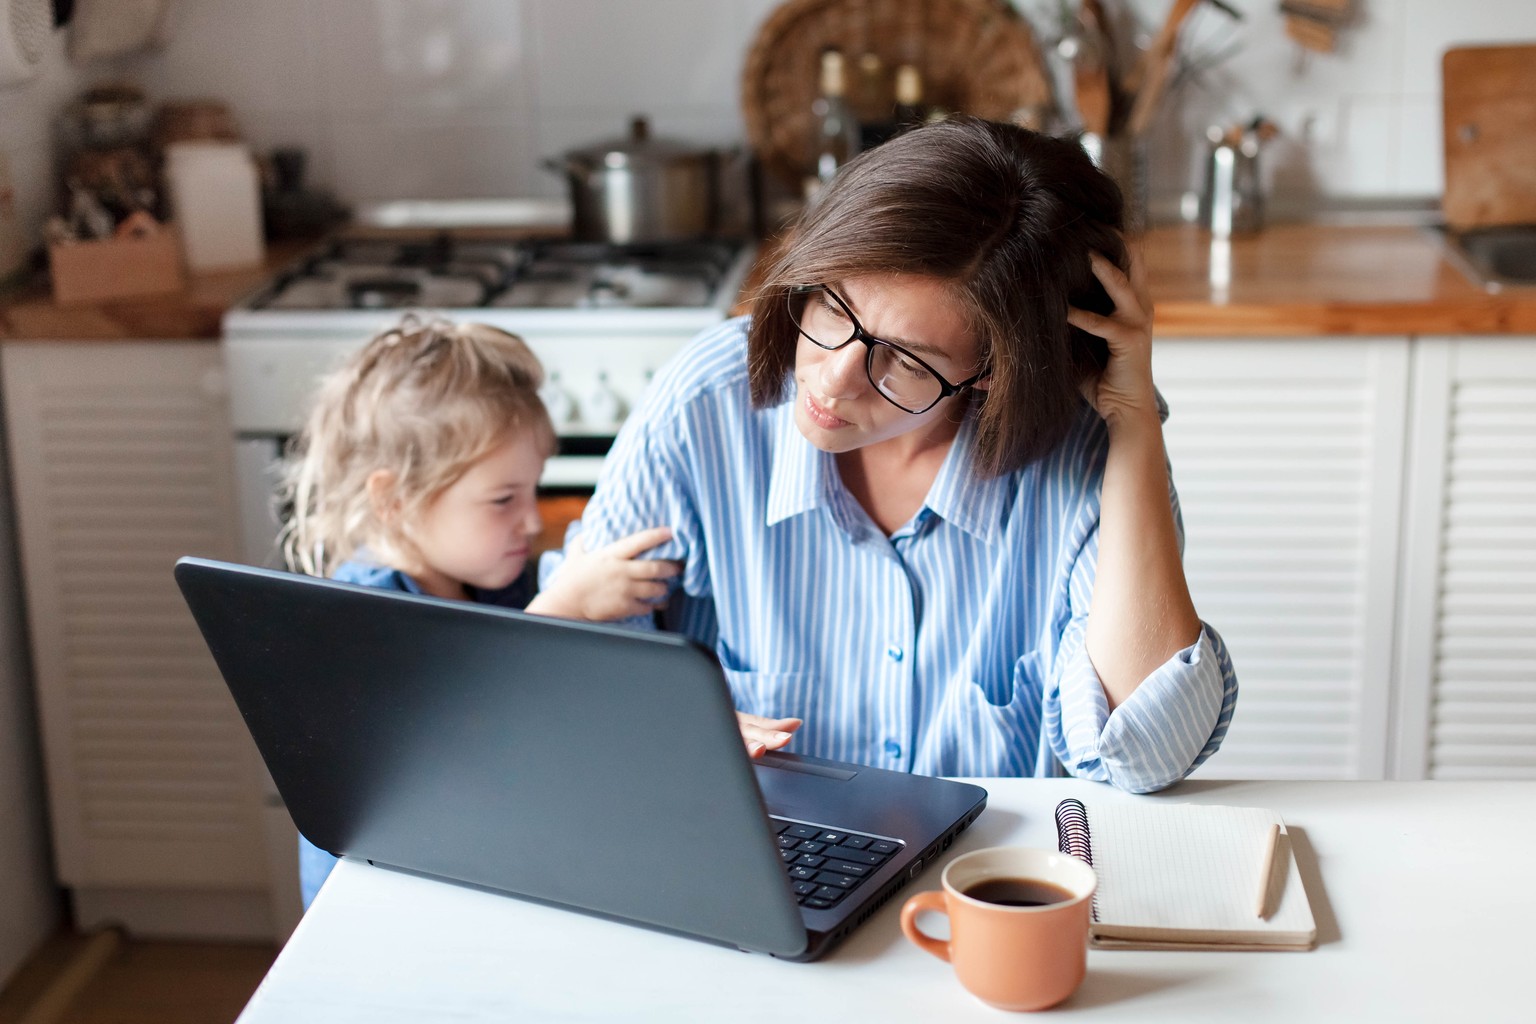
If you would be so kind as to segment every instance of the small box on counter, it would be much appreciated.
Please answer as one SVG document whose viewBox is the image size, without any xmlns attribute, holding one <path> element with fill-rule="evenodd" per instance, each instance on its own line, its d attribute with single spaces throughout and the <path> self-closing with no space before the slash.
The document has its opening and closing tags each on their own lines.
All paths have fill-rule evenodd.
<svg viewBox="0 0 1536 1024">
<path fill-rule="evenodd" d="M 185 283 L 181 250 L 177 233 L 168 225 L 160 225 L 146 217 L 147 223 L 125 221 L 114 237 L 92 240 L 60 241 L 50 245 L 50 266 L 54 299 L 61 304 L 77 304 L 176 292 L 182 289 Z"/>
</svg>

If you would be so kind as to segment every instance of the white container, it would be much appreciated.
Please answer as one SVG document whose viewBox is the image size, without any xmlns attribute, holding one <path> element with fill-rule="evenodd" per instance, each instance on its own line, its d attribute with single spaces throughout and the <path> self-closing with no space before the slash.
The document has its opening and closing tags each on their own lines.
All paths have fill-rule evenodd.
<svg viewBox="0 0 1536 1024">
<path fill-rule="evenodd" d="M 52 14 L 48 0 L 10 0 L 7 9 L 0 9 L 0 88 L 34 79 L 46 52 L 49 36 L 52 31 Z"/>
<path fill-rule="evenodd" d="M 247 147 L 237 143 L 200 141 L 174 143 L 166 147 L 166 172 L 174 218 L 181 233 L 188 269 L 194 273 L 260 266 L 264 258 L 258 170 Z"/>
</svg>

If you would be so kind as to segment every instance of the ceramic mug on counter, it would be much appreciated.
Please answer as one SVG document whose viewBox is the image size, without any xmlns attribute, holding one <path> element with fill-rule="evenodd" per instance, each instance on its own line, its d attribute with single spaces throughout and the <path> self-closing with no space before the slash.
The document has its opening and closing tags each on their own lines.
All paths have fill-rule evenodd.
<svg viewBox="0 0 1536 1024">
<path fill-rule="evenodd" d="M 962 855 L 948 864 L 941 877 L 942 891 L 927 891 L 911 897 L 903 907 L 900 924 L 907 938 L 926 951 L 952 964 L 959 982 L 976 997 L 997 1008 L 1017 1011 L 1038 1010 L 1053 1006 L 1074 993 L 1084 977 L 1091 904 L 1097 881 L 1093 868 L 1077 858 L 1051 850 L 995 846 Z M 951 937 L 948 941 L 932 938 L 917 927 L 917 915 L 925 910 L 948 914 Z"/>
</svg>

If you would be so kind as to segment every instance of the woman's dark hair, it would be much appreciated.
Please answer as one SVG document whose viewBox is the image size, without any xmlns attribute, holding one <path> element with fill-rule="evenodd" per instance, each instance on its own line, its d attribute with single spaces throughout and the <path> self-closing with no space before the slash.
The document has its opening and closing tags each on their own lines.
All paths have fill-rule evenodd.
<svg viewBox="0 0 1536 1024">
<path fill-rule="evenodd" d="M 894 273 L 932 277 L 949 282 L 977 341 L 980 365 L 990 365 L 989 389 L 980 395 L 976 464 L 981 472 L 994 475 L 1022 468 L 1047 453 L 1062 440 L 1082 405 L 1081 383 L 1102 369 L 1108 357 L 1104 341 L 1067 324 L 1068 306 L 1110 313 L 1114 305 L 1092 272 L 1089 253 L 1099 251 L 1123 270 L 1129 262 L 1122 235 L 1123 201 L 1117 184 L 1094 165 L 1078 144 L 1009 125 L 959 115 L 906 133 L 858 156 L 809 206 L 753 301 L 749 348 L 752 400 L 759 408 L 784 400 L 792 377 L 798 332 L 789 314 L 789 293 L 794 286 L 842 282 L 856 276 Z"/>
</svg>

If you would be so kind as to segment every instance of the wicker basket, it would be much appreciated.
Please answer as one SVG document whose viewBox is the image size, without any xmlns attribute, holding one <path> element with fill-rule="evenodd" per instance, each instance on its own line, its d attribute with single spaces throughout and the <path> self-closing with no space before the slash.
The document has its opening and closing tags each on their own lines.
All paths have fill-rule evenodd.
<svg viewBox="0 0 1536 1024">
<path fill-rule="evenodd" d="M 818 91 L 820 55 L 828 47 L 838 47 L 848 57 L 851 81 L 855 80 L 860 56 L 875 53 L 888 73 L 903 63 L 915 63 L 922 75 L 926 103 L 995 120 L 1037 125 L 1051 102 L 1050 85 L 1034 38 L 1025 20 L 1004 0 L 789 0 L 774 11 L 760 27 L 747 56 L 742 81 L 742 103 L 748 139 L 768 170 L 787 184 L 797 188 L 809 157 L 812 104 Z"/>
</svg>

